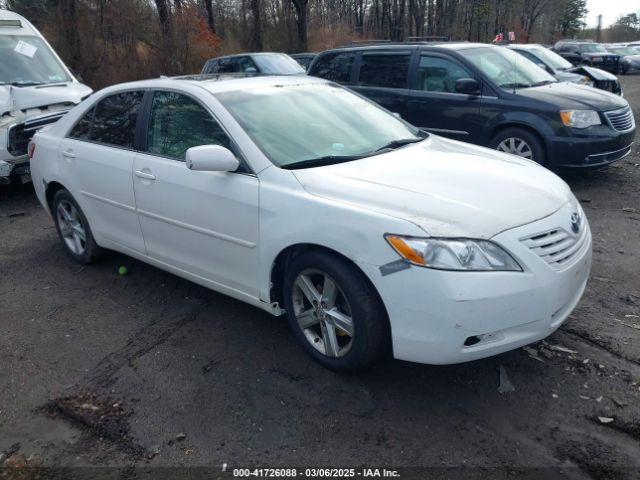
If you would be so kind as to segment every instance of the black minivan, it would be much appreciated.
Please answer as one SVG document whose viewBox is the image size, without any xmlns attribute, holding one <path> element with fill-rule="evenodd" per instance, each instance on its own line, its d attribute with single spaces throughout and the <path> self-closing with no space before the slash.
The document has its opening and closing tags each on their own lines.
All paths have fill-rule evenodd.
<svg viewBox="0 0 640 480">
<path fill-rule="evenodd" d="M 572 167 L 601 167 L 629 155 L 635 132 L 635 120 L 627 101 L 620 97 L 591 87 L 560 82 L 529 60 L 510 49 L 484 44 L 460 43 L 422 44 L 403 43 L 368 46 L 348 47 L 326 51 L 318 55 L 309 68 L 309 74 L 342 84 L 375 101 L 414 125 L 430 132 L 529 158 L 551 168 Z"/>
</svg>

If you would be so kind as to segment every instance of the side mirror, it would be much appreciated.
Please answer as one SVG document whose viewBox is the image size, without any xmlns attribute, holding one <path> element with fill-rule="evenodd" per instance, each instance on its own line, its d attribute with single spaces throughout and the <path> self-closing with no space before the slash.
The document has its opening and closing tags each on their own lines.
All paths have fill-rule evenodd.
<svg viewBox="0 0 640 480">
<path fill-rule="evenodd" d="M 240 164 L 239 160 L 235 156 L 229 149 L 218 145 L 203 145 L 188 149 L 186 153 L 186 165 L 189 170 L 204 171 L 232 172 L 237 170 Z"/>
<path fill-rule="evenodd" d="M 472 95 L 480 95 L 480 85 L 478 81 L 472 78 L 462 78 L 455 81 L 455 92 L 458 93 Z"/>
</svg>

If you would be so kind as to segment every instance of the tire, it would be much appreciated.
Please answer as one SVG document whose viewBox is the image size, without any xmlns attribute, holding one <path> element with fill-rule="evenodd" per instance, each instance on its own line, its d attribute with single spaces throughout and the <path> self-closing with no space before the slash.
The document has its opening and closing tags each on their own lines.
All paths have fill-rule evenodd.
<svg viewBox="0 0 640 480">
<path fill-rule="evenodd" d="M 315 251 L 309 251 L 294 257 L 287 267 L 283 284 L 283 297 L 288 319 L 296 338 L 314 359 L 328 369 L 340 372 L 353 372 L 363 370 L 388 353 L 390 341 L 389 325 L 385 308 L 376 291 L 358 269 L 337 255 Z M 312 305 L 311 298 L 319 299 L 317 308 Z M 315 291 L 312 296 L 306 287 L 310 285 Z M 331 289 L 331 283 L 337 287 Z"/>
<path fill-rule="evenodd" d="M 546 165 L 546 156 L 544 147 L 537 135 L 523 128 L 508 128 L 499 132 L 494 136 L 489 144 L 490 148 L 524 157 L 534 161 L 542 165 Z M 524 142 L 525 147 L 520 147 L 520 142 Z M 525 155 L 530 151 L 530 156 Z M 518 153 L 520 148 L 522 154 Z M 511 143 L 512 138 L 515 141 Z"/>
<path fill-rule="evenodd" d="M 52 206 L 52 213 L 58 235 L 65 251 L 72 259 L 81 264 L 89 264 L 94 262 L 102 255 L 103 251 L 96 243 L 93 236 L 88 222 L 80 207 L 70 193 L 64 189 L 59 189 L 53 197 Z"/>
</svg>

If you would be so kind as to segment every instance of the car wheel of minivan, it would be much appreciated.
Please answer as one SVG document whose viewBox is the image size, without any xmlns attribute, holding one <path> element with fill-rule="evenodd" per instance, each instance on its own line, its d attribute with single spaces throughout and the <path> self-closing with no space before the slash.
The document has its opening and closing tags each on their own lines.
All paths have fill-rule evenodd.
<svg viewBox="0 0 640 480">
<path fill-rule="evenodd" d="M 62 189 L 55 193 L 52 203 L 52 213 L 55 223 L 57 232 L 65 250 L 74 260 L 82 264 L 88 264 L 93 262 L 101 256 L 102 250 L 96 243 L 93 236 L 86 218 L 76 201 L 67 190 Z"/>
<path fill-rule="evenodd" d="M 508 153 L 532 160 L 544 166 L 546 161 L 544 146 L 537 136 L 529 131 L 521 128 L 508 128 L 496 134 L 490 143 L 490 147 L 502 152 Z"/>
<path fill-rule="evenodd" d="M 374 289 L 359 270 L 338 256 L 322 252 L 312 251 L 295 256 L 286 270 L 283 288 L 284 301 L 288 319 L 296 337 L 313 358 L 326 367 L 336 371 L 349 372 L 362 370 L 387 353 L 389 341 L 389 329 L 385 308 Z"/>
</svg>

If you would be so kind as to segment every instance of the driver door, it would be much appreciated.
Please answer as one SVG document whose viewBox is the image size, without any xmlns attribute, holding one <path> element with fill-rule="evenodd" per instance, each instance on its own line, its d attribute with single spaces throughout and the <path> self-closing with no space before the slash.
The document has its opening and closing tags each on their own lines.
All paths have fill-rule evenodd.
<svg viewBox="0 0 640 480">
<path fill-rule="evenodd" d="M 135 156 L 133 171 L 133 180 L 138 214 L 148 256 L 158 261 L 225 287 L 256 297 L 258 293 L 255 267 L 258 263 L 258 214 L 259 182 L 255 175 L 238 172 L 209 172 L 189 170 L 185 164 L 185 152 L 191 147 L 210 144 L 233 148 L 230 139 L 210 111 L 194 98 L 181 93 L 169 91 L 157 91 L 149 94 L 148 116 L 144 125 L 147 134 L 143 151 Z"/>
</svg>

